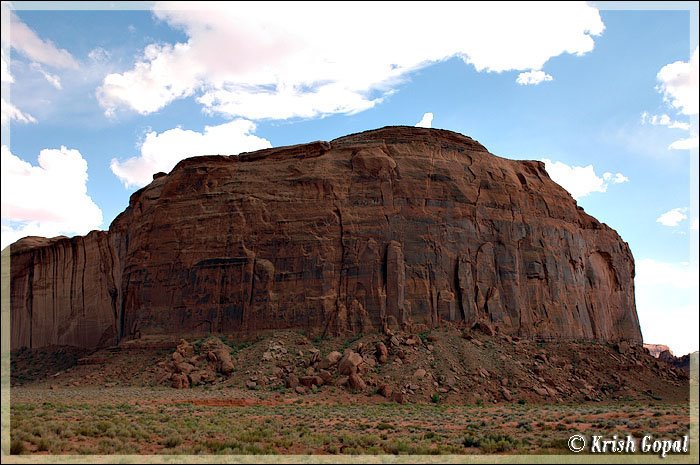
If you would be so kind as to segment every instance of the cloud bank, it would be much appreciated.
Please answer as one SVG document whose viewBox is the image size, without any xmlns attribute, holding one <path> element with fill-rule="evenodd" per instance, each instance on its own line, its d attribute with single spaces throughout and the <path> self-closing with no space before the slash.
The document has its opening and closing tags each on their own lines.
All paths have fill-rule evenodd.
<svg viewBox="0 0 700 465">
<path fill-rule="evenodd" d="M 552 81 L 554 77 L 540 70 L 532 71 L 521 73 L 517 76 L 516 82 L 521 85 L 536 85 L 542 82 Z"/>
<path fill-rule="evenodd" d="M 433 117 L 433 113 L 429 112 L 423 114 L 423 116 L 419 122 L 415 124 L 415 127 L 431 128 L 432 126 Z"/>
<path fill-rule="evenodd" d="M 143 114 L 155 113 L 177 99 L 194 96 L 207 112 L 255 120 L 266 119 L 307 118 L 336 113 L 355 113 L 375 106 L 414 70 L 457 56 L 480 72 L 528 71 L 520 79 L 532 84 L 552 78 L 540 71 L 550 58 L 565 54 L 582 55 L 594 49 L 594 37 L 603 33 L 604 26 L 597 9 L 583 2 L 494 5 L 487 3 L 407 3 L 398 8 L 392 3 L 353 4 L 303 3 L 278 3 L 272 8 L 266 4 L 238 2 L 234 4 L 205 3 L 181 4 L 162 2 L 154 7 L 156 17 L 185 32 L 189 40 L 181 43 L 147 45 L 131 70 L 107 75 L 97 92 L 97 98 L 109 116 L 122 107 Z"/>
<path fill-rule="evenodd" d="M 200 132 L 178 128 L 170 129 L 160 133 L 153 131 L 147 133 L 140 147 L 140 154 L 122 161 L 113 158 L 110 165 L 112 172 L 127 186 L 143 186 L 152 181 L 152 175 L 160 171 L 169 172 L 181 160 L 188 157 L 199 155 L 234 155 L 242 152 L 258 150 L 271 147 L 270 142 L 253 134 L 256 127 L 254 123 L 246 120 L 240 119 L 216 126 L 207 126 Z"/>
<path fill-rule="evenodd" d="M 554 161 L 547 159 L 541 159 L 545 164 L 546 169 L 552 179 L 563 187 L 571 194 L 574 199 L 578 200 L 594 192 L 606 192 L 609 184 L 618 184 L 627 182 L 630 180 L 621 173 L 614 173 L 606 172 L 601 176 L 597 175 L 592 165 L 583 166 L 568 165 L 559 161 Z"/>
<path fill-rule="evenodd" d="M 680 223 L 688 218 L 687 214 L 688 208 L 675 208 L 668 211 L 659 216 L 656 221 L 664 226 L 671 227 L 677 227 Z"/>
<path fill-rule="evenodd" d="M 22 237 L 29 235 L 49 236 L 85 234 L 94 229 L 99 228 L 102 222 L 102 212 L 87 193 L 87 162 L 79 151 L 62 146 L 58 149 L 42 149 L 38 158 L 38 166 L 34 166 L 11 153 L 8 147 L 3 145 L 1 149 L 2 168 L 1 175 L 2 205 L 2 248 Z"/>
</svg>

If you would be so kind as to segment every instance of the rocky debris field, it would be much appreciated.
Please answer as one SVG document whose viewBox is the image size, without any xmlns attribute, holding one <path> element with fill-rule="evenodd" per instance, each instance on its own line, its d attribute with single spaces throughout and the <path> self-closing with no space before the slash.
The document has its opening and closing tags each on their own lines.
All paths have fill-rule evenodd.
<svg viewBox="0 0 700 465">
<path fill-rule="evenodd" d="M 63 374 L 64 370 L 74 367 L 80 359 L 90 354 L 93 351 L 69 346 L 50 346 L 38 349 L 30 349 L 24 348 L 14 352 L 11 355 L 11 385 L 18 385 L 27 382 L 49 378 L 56 378 Z"/>
<path fill-rule="evenodd" d="M 499 335 L 489 325 L 479 324 L 466 330 L 455 325 L 416 334 L 392 332 L 355 337 L 311 340 L 299 331 L 284 331 L 250 340 L 214 336 L 173 340 L 144 337 L 76 359 L 72 352 L 62 349 L 65 360 L 42 351 L 32 357 L 27 350 L 13 354 L 13 385 L 25 384 L 52 389 L 85 386 L 122 387 L 153 387 L 173 389 L 222 390 L 236 388 L 247 392 L 253 397 L 272 392 L 295 396 L 311 396 L 321 402 L 350 397 L 368 396 L 398 403 L 447 403 L 454 404 L 517 403 L 560 403 L 578 401 L 637 400 L 685 401 L 688 397 L 688 375 L 683 370 L 652 356 L 640 346 L 626 343 L 606 344 L 584 341 L 555 341 L 531 340 Z M 27 366 L 43 366 L 30 378 Z"/>
</svg>

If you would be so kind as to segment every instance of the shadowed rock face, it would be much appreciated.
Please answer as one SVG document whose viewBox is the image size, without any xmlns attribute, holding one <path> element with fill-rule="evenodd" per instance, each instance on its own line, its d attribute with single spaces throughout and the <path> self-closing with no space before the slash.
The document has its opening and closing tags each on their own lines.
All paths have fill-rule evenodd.
<svg viewBox="0 0 700 465">
<path fill-rule="evenodd" d="M 142 334 L 248 333 L 264 329 L 301 328 L 314 333 L 370 332 L 395 327 L 414 329 L 433 326 L 444 320 L 473 322 L 488 321 L 502 332 L 526 337 L 587 338 L 641 342 L 633 290 L 634 262 L 628 245 L 613 230 L 585 213 L 565 190 L 551 180 L 540 162 L 507 160 L 493 155 L 477 142 L 454 132 L 410 127 L 389 127 L 322 142 L 271 149 L 235 156 L 202 156 L 181 161 L 169 175 L 157 174 L 151 184 L 132 195 L 128 208 L 114 220 L 108 232 L 94 232 L 83 238 L 26 238 L 12 245 L 12 347 L 69 344 L 90 348 Z"/>
</svg>

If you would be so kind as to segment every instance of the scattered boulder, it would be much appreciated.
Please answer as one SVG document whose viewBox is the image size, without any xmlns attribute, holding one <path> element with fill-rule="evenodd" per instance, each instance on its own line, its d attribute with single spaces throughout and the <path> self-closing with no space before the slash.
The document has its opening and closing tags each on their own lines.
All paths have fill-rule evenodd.
<svg viewBox="0 0 700 465">
<path fill-rule="evenodd" d="M 181 340 L 176 349 L 171 355 L 169 361 L 158 362 L 151 372 L 155 373 L 158 384 L 166 384 L 169 380 L 172 387 L 179 388 L 195 386 L 216 381 L 216 373 L 220 373 L 226 376 L 230 375 L 233 370 L 233 362 L 228 347 L 217 338 L 211 337 L 202 345 L 200 354 L 195 354 L 195 347 L 184 339 Z"/>
<path fill-rule="evenodd" d="M 349 375 L 357 372 L 357 368 L 363 361 L 362 356 L 358 354 L 353 351 L 348 349 L 340 360 L 338 364 L 338 374 L 343 375 Z"/>
<path fill-rule="evenodd" d="M 180 373 L 174 373 L 171 377 L 171 386 L 176 389 L 184 389 L 189 388 L 190 384 L 187 375 Z"/>
<path fill-rule="evenodd" d="M 405 340 L 404 344 L 410 346 L 415 346 L 420 344 L 421 342 L 420 338 L 413 336 L 411 336 Z"/>
<path fill-rule="evenodd" d="M 232 359 L 229 350 L 225 348 L 221 348 L 214 351 L 217 358 L 217 371 L 224 375 L 228 375 L 232 372 L 234 367 Z"/>
<path fill-rule="evenodd" d="M 319 364 L 319 368 L 324 369 L 328 369 L 335 366 L 340 360 L 344 356 L 340 352 L 336 351 L 331 351 Z"/>
<path fill-rule="evenodd" d="M 231 374 L 234 368 L 233 361 L 230 352 L 230 348 L 219 339 L 215 337 L 209 337 L 202 345 L 201 352 L 207 354 L 207 359 L 214 364 L 214 370 L 217 372 L 227 376 Z"/>
<path fill-rule="evenodd" d="M 424 377 L 425 377 L 426 373 L 427 373 L 425 369 L 420 368 L 416 370 L 413 375 L 413 378 L 420 379 Z"/>
<path fill-rule="evenodd" d="M 317 349 L 310 349 L 311 355 L 308 362 L 309 366 L 312 366 L 320 361 L 320 351 Z"/>
<path fill-rule="evenodd" d="M 319 376 L 306 376 L 299 378 L 299 383 L 303 386 L 307 387 L 318 386 L 322 386 L 324 383 L 323 379 Z"/>
<path fill-rule="evenodd" d="M 182 357 L 186 359 L 192 357 L 194 354 L 194 347 L 185 340 L 181 338 L 180 342 L 177 347 L 177 352 L 179 352 L 180 353 Z"/>
<path fill-rule="evenodd" d="M 367 386 L 364 380 L 360 376 L 359 374 L 355 373 L 351 373 L 348 379 L 348 384 L 350 388 L 360 391 L 364 391 Z"/>
<path fill-rule="evenodd" d="M 548 397 L 550 394 L 547 389 L 540 387 L 534 387 L 533 390 L 539 395 L 544 397 Z"/>
<path fill-rule="evenodd" d="M 332 380 L 332 374 L 328 371 L 323 369 L 319 371 L 319 375 L 322 380 L 323 380 L 324 384 L 329 384 Z"/>
<path fill-rule="evenodd" d="M 172 355 L 172 359 L 174 363 L 181 363 L 184 361 L 184 357 L 182 355 L 179 351 L 175 351 Z"/>
<path fill-rule="evenodd" d="M 388 399 L 391 399 L 393 392 L 393 390 L 391 386 L 387 384 L 382 384 L 378 386 L 377 392 L 378 394 Z"/>
<path fill-rule="evenodd" d="M 379 341 L 376 345 L 376 355 L 377 361 L 381 364 L 383 364 L 387 362 L 388 358 L 388 350 L 386 346 L 383 342 Z"/>
<path fill-rule="evenodd" d="M 336 351 L 332 351 L 326 356 L 326 360 L 332 365 L 330 366 L 337 364 L 340 360 L 342 358 L 342 354 L 340 352 Z"/>
<path fill-rule="evenodd" d="M 505 400 L 509 402 L 513 401 L 513 397 L 511 393 L 508 389 L 504 388 L 501 388 L 501 392 L 504 399 Z"/>
<path fill-rule="evenodd" d="M 294 389 L 299 386 L 300 380 L 299 382 L 299 378 L 295 375 L 296 374 L 290 373 L 286 379 L 285 384 L 287 388 Z"/>
<path fill-rule="evenodd" d="M 625 354 L 629 352 L 631 347 L 628 341 L 623 340 L 618 342 L 615 347 L 618 353 L 623 354 Z"/>
<path fill-rule="evenodd" d="M 484 321 L 478 321 L 472 326 L 472 330 L 481 332 L 482 333 L 488 336 L 493 336 L 495 333 L 494 328 L 488 323 Z"/>
<path fill-rule="evenodd" d="M 184 362 L 180 362 L 182 363 L 176 363 L 175 366 L 177 372 L 182 373 L 186 375 L 193 371 L 195 367 L 192 364 Z"/>
<path fill-rule="evenodd" d="M 192 372 L 188 375 L 191 385 L 194 386 L 211 382 L 215 380 L 215 374 L 210 370 L 197 370 Z"/>
</svg>

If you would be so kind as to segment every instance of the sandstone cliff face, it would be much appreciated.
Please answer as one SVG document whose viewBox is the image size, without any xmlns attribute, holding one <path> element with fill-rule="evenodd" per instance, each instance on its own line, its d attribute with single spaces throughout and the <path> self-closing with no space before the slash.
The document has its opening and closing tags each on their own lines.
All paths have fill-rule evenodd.
<svg viewBox="0 0 700 465">
<path fill-rule="evenodd" d="M 24 238 L 11 246 L 11 348 L 28 347 L 36 348 L 51 345 L 71 345 L 79 347 L 96 347 L 111 344 L 116 340 L 118 315 L 116 303 L 117 291 L 113 274 L 115 266 L 107 232 L 94 231 L 84 237 L 44 239 L 36 237 Z"/>
<path fill-rule="evenodd" d="M 370 332 L 390 327 L 417 328 L 436 325 L 442 320 L 473 322 L 487 320 L 502 332 L 526 337 L 581 338 L 641 341 L 633 293 L 634 262 L 628 245 L 610 228 L 584 213 L 566 191 L 551 180 L 540 162 L 507 160 L 492 155 L 475 140 L 449 131 L 408 127 L 390 127 L 323 142 L 272 149 L 236 156 L 201 156 L 182 161 L 167 175 L 157 175 L 151 184 L 132 195 L 128 209 L 115 219 L 107 233 L 95 232 L 83 238 L 50 240 L 24 239 L 12 246 L 12 347 L 55 343 L 94 346 L 141 334 L 235 333 L 280 328 L 303 328 L 315 333 Z"/>
</svg>

